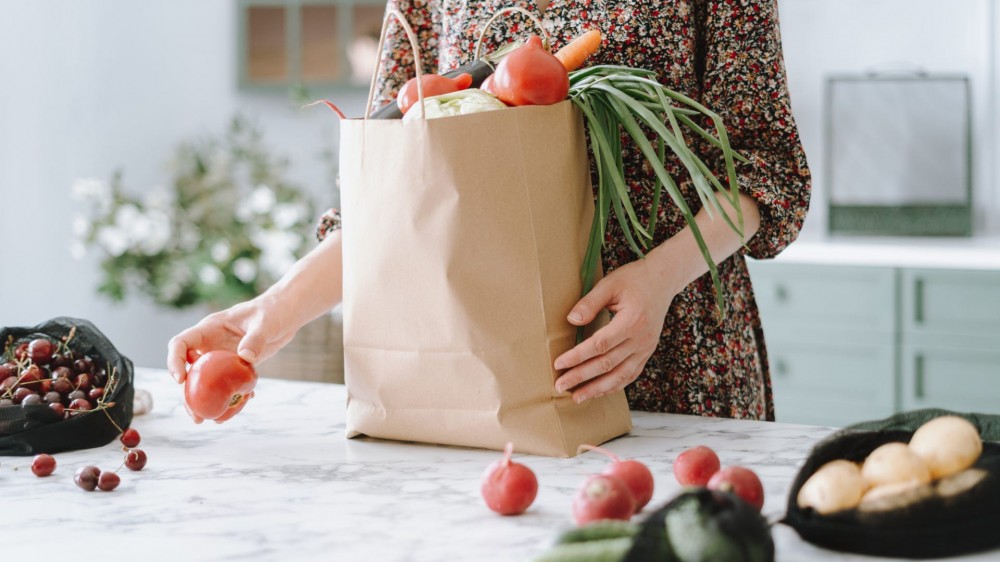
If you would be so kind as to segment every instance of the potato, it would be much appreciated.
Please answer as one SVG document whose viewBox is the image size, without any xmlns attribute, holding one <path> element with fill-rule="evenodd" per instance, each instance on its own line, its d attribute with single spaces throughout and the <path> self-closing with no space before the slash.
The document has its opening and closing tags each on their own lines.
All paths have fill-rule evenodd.
<svg viewBox="0 0 1000 562">
<path fill-rule="evenodd" d="M 982 441 L 976 427 L 965 419 L 955 416 L 941 416 L 922 425 L 914 434 L 908 446 L 924 460 L 930 471 L 932 478 L 937 479 L 957 473 L 973 465 L 982 453 Z"/>
<path fill-rule="evenodd" d="M 810 507 L 822 515 L 846 509 L 852 509 L 859 504 L 866 487 L 859 468 L 857 464 L 844 460 L 835 460 L 825 464 L 812 475 L 801 487 L 797 497 L 798 506 L 802 508 Z"/>
<path fill-rule="evenodd" d="M 858 508 L 861 512 L 878 512 L 889 511 L 902 508 L 927 499 L 933 496 L 935 490 L 930 484 L 913 481 L 907 481 L 875 486 L 865 493 Z"/>
<path fill-rule="evenodd" d="M 869 454 L 862 467 L 862 476 L 868 486 L 873 487 L 891 484 L 902 484 L 907 483 L 924 484 L 929 483 L 931 479 L 930 472 L 923 460 L 904 443 L 893 442 L 882 445 Z"/>
</svg>

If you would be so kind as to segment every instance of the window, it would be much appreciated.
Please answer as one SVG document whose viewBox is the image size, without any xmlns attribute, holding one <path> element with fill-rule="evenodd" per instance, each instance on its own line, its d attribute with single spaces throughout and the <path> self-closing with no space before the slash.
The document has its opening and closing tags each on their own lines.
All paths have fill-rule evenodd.
<svg viewBox="0 0 1000 562">
<path fill-rule="evenodd" d="M 245 89 L 286 89 L 292 87 L 327 86 L 367 86 L 374 66 L 378 39 L 385 7 L 385 0 L 238 0 L 239 40 L 239 85 Z"/>
</svg>

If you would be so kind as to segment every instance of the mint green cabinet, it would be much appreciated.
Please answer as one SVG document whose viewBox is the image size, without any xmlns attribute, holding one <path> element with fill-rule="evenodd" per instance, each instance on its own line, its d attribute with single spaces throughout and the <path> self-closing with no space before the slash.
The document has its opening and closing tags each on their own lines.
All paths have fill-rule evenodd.
<svg viewBox="0 0 1000 562">
<path fill-rule="evenodd" d="M 884 417 L 898 411 L 929 407 L 1000 414 L 1000 271 L 878 267 L 750 262 L 750 269 L 761 314 L 770 361 L 777 421 L 838 426 Z"/>
<path fill-rule="evenodd" d="M 902 300 L 902 385 L 901 400 L 903 408 L 938 407 L 956 410 L 1000 414 L 1000 271 L 912 269 L 903 271 Z"/>
<path fill-rule="evenodd" d="M 766 262 L 750 262 L 756 300 L 761 313 L 771 370 L 777 421 L 836 426 L 890 415 L 895 410 L 896 390 L 897 272 L 891 268 L 792 265 Z"/>
</svg>

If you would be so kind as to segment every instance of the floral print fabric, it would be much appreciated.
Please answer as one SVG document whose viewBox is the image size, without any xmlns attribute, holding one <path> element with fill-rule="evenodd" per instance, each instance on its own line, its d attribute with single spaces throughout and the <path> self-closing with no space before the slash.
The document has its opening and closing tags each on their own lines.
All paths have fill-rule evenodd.
<svg viewBox="0 0 1000 562">
<path fill-rule="evenodd" d="M 772 258 L 797 237 L 808 208 L 811 178 L 791 111 L 780 41 L 776 0 L 553 0 L 542 14 L 533 0 L 390 0 L 406 17 L 416 33 L 424 71 L 443 73 L 471 60 L 485 22 L 500 9 L 514 5 L 540 16 L 554 51 L 592 27 L 603 31 L 603 47 L 587 64 L 615 64 L 654 70 L 662 83 L 699 101 L 723 116 L 732 145 L 752 162 L 738 166 L 740 188 L 758 202 L 762 220 L 760 230 L 739 252 L 718 265 L 725 294 L 725 311 L 717 311 L 712 282 L 707 273 L 676 296 L 665 320 L 659 346 L 638 379 L 625 389 L 631 409 L 750 419 L 775 419 L 763 333 L 744 256 Z M 401 85 L 414 75 L 412 50 L 399 24 L 392 23 L 387 36 L 374 109 L 393 99 Z M 623 135 L 626 169 L 637 211 L 648 217 L 655 176 L 632 141 Z M 484 53 L 538 31 L 535 23 L 521 14 L 513 13 L 499 19 L 484 35 Z M 615 220 L 611 220 L 603 260 L 605 272 L 636 259 Z M 654 239 L 658 244 L 685 227 L 685 220 L 669 202 L 661 208 Z M 667 165 L 693 210 L 701 206 L 679 162 L 671 158 Z M 689 138 L 718 175 L 725 176 L 720 154 L 699 139 Z"/>
</svg>

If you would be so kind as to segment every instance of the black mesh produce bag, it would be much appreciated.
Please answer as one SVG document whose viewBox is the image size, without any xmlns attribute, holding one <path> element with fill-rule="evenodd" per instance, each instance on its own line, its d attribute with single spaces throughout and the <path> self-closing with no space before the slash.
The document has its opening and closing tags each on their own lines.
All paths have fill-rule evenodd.
<svg viewBox="0 0 1000 562">
<path fill-rule="evenodd" d="M 114 388 L 105 387 L 111 391 L 104 400 L 109 406 L 103 409 L 97 409 L 64 419 L 45 404 L 24 406 L 19 405 L 0 407 L 0 456 L 30 455 L 96 447 L 104 445 L 116 439 L 120 432 L 116 424 L 124 430 L 131 422 L 134 396 L 133 363 L 119 352 L 112 344 L 90 321 L 60 316 L 34 327 L 20 327 L 0 328 L 0 353 L 7 347 L 12 337 L 14 342 L 28 341 L 43 335 L 57 341 L 68 335 L 75 326 L 75 332 L 69 345 L 74 350 L 91 357 L 94 363 L 116 371 L 118 378 Z"/>
<path fill-rule="evenodd" d="M 790 490 L 784 523 L 794 528 L 804 540 L 829 549 L 879 556 L 910 558 L 938 558 L 1000 548 L 1000 416 L 980 414 L 961 414 L 938 409 L 925 409 L 899 414 L 883 420 L 858 424 L 837 432 L 815 446 L 797 476 Z M 918 427 L 929 420 L 942 415 L 955 415 L 966 419 L 978 428 L 984 443 L 982 455 L 973 467 L 986 471 L 986 477 L 966 492 L 947 498 L 933 496 L 898 510 L 875 512 L 849 510 L 821 516 L 810 508 L 800 509 L 796 501 L 800 489 L 807 479 L 825 463 L 837 459 L 861 462 L 877 447 L 892 441 L 908 442 Z"/>
</svg>

